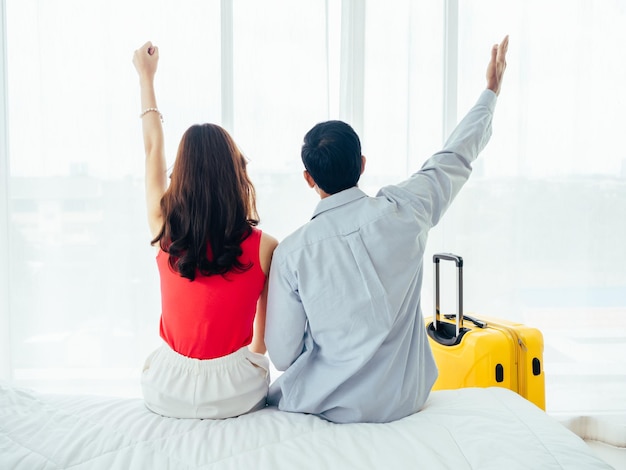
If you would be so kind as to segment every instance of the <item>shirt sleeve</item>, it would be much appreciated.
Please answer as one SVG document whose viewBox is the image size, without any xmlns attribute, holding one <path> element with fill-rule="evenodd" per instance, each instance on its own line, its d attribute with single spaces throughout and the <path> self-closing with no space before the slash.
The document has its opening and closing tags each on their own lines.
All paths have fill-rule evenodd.
<svg viewBox="0 0 626 470">
<path fill-rule="evenodd" d="M 397 185 L 384 187 L 380 190 L 379 195 L 397 201 L 409 201 L 415 209 L 417 215 L 429 227 L 436 225 L 471 174 L 471 164 L 487 144 L 491 136 L 492 129 L 491 124 L 497 98 L 494 91 L 484 89 L 477 102 L 456 127 L 447 140 L 442 149 L 426 161 L 420 170 L 405 181 Z"/>
<path fill-rule="evenodd" d="M 304 339 L 306 324 L 306 315 L 298 293 L 295 281 L 291 279 L 284 264 L 277 260 L 277 253 L 275 253 L 269 279 L 267 311 L 266 318 L 265 341 L 269 356 L 276 369 L 283 372 L 300 356 L 304 348 Z"/>
</svg>

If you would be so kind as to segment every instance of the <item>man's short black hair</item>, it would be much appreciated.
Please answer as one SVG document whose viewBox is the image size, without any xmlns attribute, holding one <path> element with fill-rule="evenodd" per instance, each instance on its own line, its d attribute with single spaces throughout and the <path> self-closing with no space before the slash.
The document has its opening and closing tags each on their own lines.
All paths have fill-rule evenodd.
<svg viewBox="0 0 626 470">
<path fill-rule="evenodd" d="M 361 144 L 358 136 L 351 126 L 344 122 L 336 120 L 332 120 L 317 124 L 304 136 L 304 143 L 301 152 L 301 158 L 306 169 L 320 189 L 329 194 L 333 194 L 357 185 L 361 172 L 362 163 Z"/>
</svg>

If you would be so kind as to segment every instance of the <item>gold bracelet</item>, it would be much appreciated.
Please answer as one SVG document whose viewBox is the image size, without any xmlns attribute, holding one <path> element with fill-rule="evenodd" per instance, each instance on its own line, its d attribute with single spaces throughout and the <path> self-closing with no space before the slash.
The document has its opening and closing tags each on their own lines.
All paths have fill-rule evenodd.
<svg viewBox="0 0 626 470">
<path fill-rule="evenodd" d="M 159 108 L 150 107 L 152 108 L 147 108 L 138 116 L 141 118 L 143 118 L 146 114 L 150 112 L 154 112 L 158 113 L 161 122 L 164 122 L 163 116 L 161 113 L 158 109 Z"/>
</svg>

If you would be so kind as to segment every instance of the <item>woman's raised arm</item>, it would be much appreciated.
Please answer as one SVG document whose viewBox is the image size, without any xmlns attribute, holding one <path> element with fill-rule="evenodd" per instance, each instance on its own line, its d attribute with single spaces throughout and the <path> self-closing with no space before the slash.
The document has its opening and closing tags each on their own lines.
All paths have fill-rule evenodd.
<svg viewBox="0 0 626 470">
<path fill-rule="evenodd" d="M 138 73 L 139 77 L 141 96 L 141 114 L 145 154 L 145 190 L 148 220 L 151 234 L 155 238 L 159 233 L 163 224 L 163 217 L 160 206 L 161 199 L 167 188 L 167 172 L 164 148 L 164 141 L 162 125 L 162 116 L 157 106 L 154 84 L 154 78 L 156 73 L 159 57 L 159 49 L 149 41 L 134 52 L 133 63 Z"/>
</svg>

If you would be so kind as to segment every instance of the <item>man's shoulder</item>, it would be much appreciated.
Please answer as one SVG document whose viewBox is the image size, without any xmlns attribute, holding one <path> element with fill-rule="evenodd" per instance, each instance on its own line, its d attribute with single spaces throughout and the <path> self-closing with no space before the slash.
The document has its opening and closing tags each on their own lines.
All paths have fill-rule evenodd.
<svg viewBox="0 0 626 470">
<path fill-rule="evenodd" d="M 293 232 L 285 237 L 279 244 L 274 252 L 274 256 L 273 257 L 274 261 L 284 261 L 289 254 L 300 249 L 306 244 L 304 241 L 309 223 L 304 224 L 306 225 L 301 226 Z"/>
<path fill-rule="evenodd" d="M 289 259 L 299 258 L 309 252 L 314 247 L 333 239 L 341 235 L 341 228 L 336 226 L 333 222 L 334 219 L 329 219 L 322 216 L 309 221 L 284 238 L 280 243 L 274 253 L 274 261 L 282 263 Z"/>
</svg>

